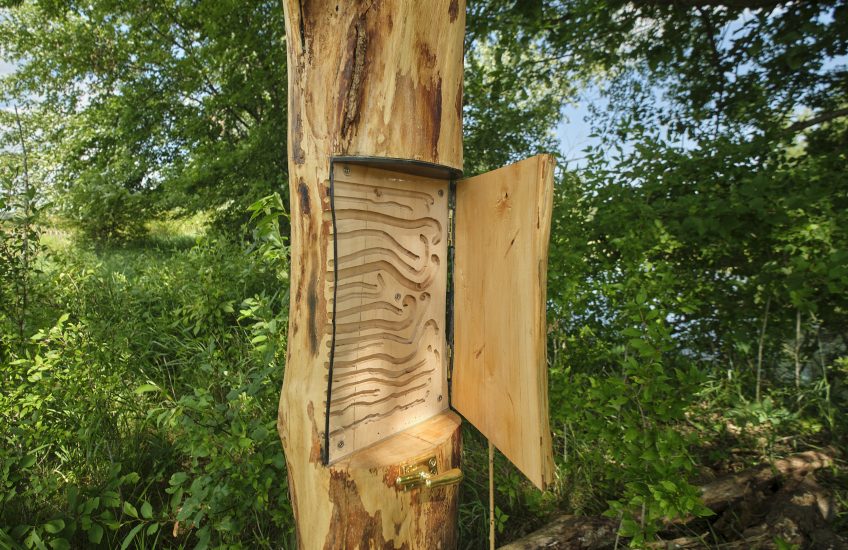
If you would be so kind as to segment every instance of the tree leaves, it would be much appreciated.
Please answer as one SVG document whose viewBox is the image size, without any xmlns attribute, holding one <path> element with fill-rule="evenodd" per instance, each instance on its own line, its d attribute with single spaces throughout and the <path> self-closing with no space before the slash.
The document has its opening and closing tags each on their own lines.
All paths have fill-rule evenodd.
<svg viewBox="0 0 848 550">
<path fill-rule="evenodd" d="M 43 525 L 44 529 L 47 533 L 56 534 L 60 532 L 64 529 L 65 525 L 64 520 L 58 518 L 49 521 Z"/>
<path fill-rule="evenodd" d="M 151 519 L 153 516 L 152 506 L 149 502 L 145 500 L 141 506 L 141 514 L 142 518 L 147 519 Z"/>
<path fill-rule="evenodd" d="M 139 523 L 132 528 L 127 534 L 123 540 L 121 546 L 121 550 L 126 550 L 132 543 L 134 539 L 139 532 L 144 527 L 144 523 Z"/>
<path fill-rule="evenodd" d="M 134 505 L 127 501 L 123 501 L 123 509 L 124 513 L 134 518 L 138 519 L 139 515 L 137 510 Z"/>
<path fill-rule="evenodd" d="M 97 523 L 93 523 L 87 532 L 88 541 L 94 544 L 100 544 L 104 533 L 103 527 Z"/>
<path fill-rule="evenodd" d="M 245 220 L 244 207 L 282 185 L 287 171 L 285 152 L 286 75 L 283 14 L 278 2 L 253 3 L 248 9 L 236 2 L 115 2 L 111 0 L 60 5 L 50 1 L 31 0 L 9 8 L 0 25 L 7 55 L 18 63 L 16 72 L 0 81 L 0 99 L 28 104 L 40 126 L 39 151 L 50 151 L 51 183 L 61 194 L 67 210 L 85 228 L 103 219 L 111 223 L 92 227 L 92 237 L 111 238 L 162 211 L 177 209 L 177 214 L 221 207 L 217 216 L 236 224 Z M 110 206 L 93 210 L 98 204 Z"/>
</svg>

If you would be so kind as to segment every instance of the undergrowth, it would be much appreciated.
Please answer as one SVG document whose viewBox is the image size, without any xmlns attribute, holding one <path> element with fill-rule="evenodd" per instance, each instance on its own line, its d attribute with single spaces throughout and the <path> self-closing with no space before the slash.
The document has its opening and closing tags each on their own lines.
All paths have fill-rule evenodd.
<svg viewBox="0 0 848 550">
<path fill-rule="evenodd" d="M 163 223 L 142 239 L 115 244 L 81 244 L 60 231 L 40 236 L 48 248 L 38 251 L 26 324 L 33 329 L 21 341 L 8 326 L 0 384 L 0 546 L 38 548 L 220 547 L 265 548 L 295 547 L 293 517 L 287 491 L 285 464 L 274 424 L 285 357 L 288 296 L 287 249 L 278 224 L 283 205 L 273 196 L 255 204 L 252 233 L 239 241 Z M 635 290 L 620 308 L 623 342 L 600 337 L 589 328 L 573 331 L 550 318 L 549 346 L 551 413 L 556 468 L 554 481 L 545 493 L 536 489 L 500 452 L 495 457 L 495 523 L 499 543 L 520 538 L 560 513 L 613 516 L 630 545 L 650 540 L 667 517 L 708 514 L 697 498 L 697 480 L 802 449 L 830 444 L 844 434 L 844 360 L 833 365 L 835 386 L 826 388 L 812 379 L 800 391 L 768 386 L 762 400 L 751 399 L 751 376 L 674 352 L 675 341 L 660 303 Z M 459 521 L 460 548 L 485 548 L 488 543 L 488 460 L 486 438 L 465 422 Z M 832 471 L 837 506 L 836 527 L 845 525 L 844 471 Z"/>
<path fill-rule="evenodd" d="M 285 280 L 285 254 L 257 253 L 268 241 L 261 235 L 250 248 L 222 237 L 204 236 L 189 241 L 182 235 L 162 234 L 118 246 L 61 246 L 65 240 L 54 235 L 44 240 L 58 244 L 43 260 L 39 281 L 45 288 L 29 315 L 42 326 L 13 348 L 0 378 L 0 422 L 4 426 L 0 448 L 0 546 L 53 547 L 199 547 L 227 545 L 278 548 L 294 541 L 284 462 L 274 424 L 283 365 L 288 298 Z"/>
</svg>

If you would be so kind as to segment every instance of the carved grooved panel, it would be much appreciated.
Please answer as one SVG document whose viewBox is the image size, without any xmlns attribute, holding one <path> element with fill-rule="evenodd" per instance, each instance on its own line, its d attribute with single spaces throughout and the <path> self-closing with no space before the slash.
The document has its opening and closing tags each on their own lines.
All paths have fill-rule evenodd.
<svg viewBox="0 0 848 550">
<path fill-rule="evenodd" d="M 446 338 L 445 334 L 447 265 L 448 181 L 362 166 L 336 163 L 333 173 L 333 197 L 335 220 L 335 252 L 331 238 L 328 253 L 326 298 L 335 322 L 335 339 L 327 343 L 334 348 L 329 399 L 329 463 L 430 418 L 448 407 Z M 325 366 L 330 377 L 329 362 Z"/>
</svg>

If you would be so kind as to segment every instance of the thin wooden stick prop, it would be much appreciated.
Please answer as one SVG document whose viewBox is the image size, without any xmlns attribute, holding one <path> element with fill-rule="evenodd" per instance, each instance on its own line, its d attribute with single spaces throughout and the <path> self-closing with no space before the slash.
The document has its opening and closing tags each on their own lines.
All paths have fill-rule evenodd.
<svg viewBox="0 0 848 550">
<path fill-rule="evenodd" d="M 494 446 L 490 439 L 488 442 L 488 462 L 489 484 L 489 529 L 490 549 L 495 550 L 495 518 L 494 495 L 494 473 L 493 469 L 494 463 Z"/>
</svg>

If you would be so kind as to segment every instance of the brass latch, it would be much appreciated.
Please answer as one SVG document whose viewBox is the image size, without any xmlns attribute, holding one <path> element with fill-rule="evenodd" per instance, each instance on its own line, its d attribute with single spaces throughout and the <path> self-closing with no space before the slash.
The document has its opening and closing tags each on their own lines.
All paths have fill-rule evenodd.
<svg viewBox="0 0 848 550">
<path fill-rule="evenodd" d="M 400 474 L 396 479 L 396 486 L 406 491 L 422 486 L 429 488 L 437 487 L 459 483 L 465 476 L 459 468 L 453 468 L 441 474 L 438 473 L 437 461 L 435 455 L 431 457 L 414 461 L 409 464 L 402 466 Z"/>
</svg>

